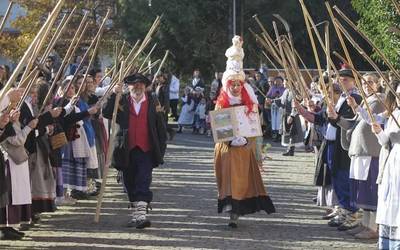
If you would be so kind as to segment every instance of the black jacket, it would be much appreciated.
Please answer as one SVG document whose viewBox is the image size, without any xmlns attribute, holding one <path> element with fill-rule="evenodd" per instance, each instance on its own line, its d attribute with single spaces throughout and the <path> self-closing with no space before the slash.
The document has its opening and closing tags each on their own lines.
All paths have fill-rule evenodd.
<svg viewBox="0 0 400 250">
<path fill-rule="evenodd" d="M 129 94 L 124 94 L 121 96 L 116 121 L 119 126 L 116 131 L 115 141 L 109 143 L 114 143 L 114 150 L 112 156 L 112 166 L 119 170 L 122 170 L 130 166 L 129 157 L 128 135 L 129 121 Z M 154 98 L 149 92 L 146 96 L 149 103 L 148 114 L 149 138 L 151 146 L 151 151 L 153 163 L 153 167 L 157 167 L 164 162 L 163 159 L 166 148 L 166 127 L 162 112 L 157 112 Z M 104 106 L 102 111 L 103 117 L 111 120 L 113 112 L 116 95 L 113 93 L 108 99 Z"/>
</svg>

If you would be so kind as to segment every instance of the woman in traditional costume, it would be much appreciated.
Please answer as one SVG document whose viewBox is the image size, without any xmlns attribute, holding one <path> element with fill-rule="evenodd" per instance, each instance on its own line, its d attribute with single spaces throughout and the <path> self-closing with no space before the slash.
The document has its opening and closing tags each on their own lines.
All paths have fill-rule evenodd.
<svg viewBox="0 0 400 250">
<path fill-rule="evenodd" d="M 256 145 L 255 138 L 236 137 L 232 141 L 219 143 L 215 144 L 215 158 L 214 165 L 218 188 L 218 213 L 225 212 L 230 213 L 230 221 L 228 225 L 233 228 L 237 227 L 238 216 L 254 213 L 261 210 L 271 213 L 275 212 L 274 205 L 265 190 L 256 157 Z M 223 85 L 216 104 L 216 109 L 223 109 L 238 105 L 246 105 L 248 112 L 253 112 L 254 107 L 259 103 L 250 85 L 245 82 L 245 76 L 243 70 L 242 62 L 244 55 L 242 47 L 242 41 L 239 36 L 235 36 L 232 40 L 233 46 L 229 48 L 225 54 L 228 58 L 226 71 L 224 73 L 222 81 Z"/>
</svg>

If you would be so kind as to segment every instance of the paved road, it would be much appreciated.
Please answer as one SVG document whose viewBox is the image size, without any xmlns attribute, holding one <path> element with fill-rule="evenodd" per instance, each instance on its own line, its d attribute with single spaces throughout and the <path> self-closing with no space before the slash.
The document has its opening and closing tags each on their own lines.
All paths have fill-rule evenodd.
<svg viewBox="0 0 400 250">
<path fill-rule="evenodd" d="M 311 185 L 313 176 L 312 154 L 298 153 L 293 158 L 281 156 L 283 149 L 279 147 L 272 147 L 269 154 L 274 159 L 264 163 L 266 171 L 263 176 L 267 189 L 277 209 L 277 213 L 270 215 L 259 213 L 241 218 L 238 229 L 228 229 L 226 214 L 217 214 L 216 203 L 217 192 L 213 171 L 213 143 L 209 137 L 187 134 L 178 135 L 173 143 L 169 146 L 165 165 L 154 172 L 153 186 L 154 196 L 153 209 L 151 213 L 152 227 L 143 231 L 124 227 L 129 219 L 128 204 L 121 187 L 115 180 L 115 170 L 111 174 L 103 207 L 101 220 L 98 225 L 93 222 L 96 200 L 82 201 L 72 207 L 61 207 L 56 213 L 43 215 L 40 223 L 28 232 L 24 240 L 15 242 L 0 241 L 0 249 L 150 249 L 375 249 L 376 243 L 369 241 L 356 241 L 346 234 L 328 227 L 325 221 L 320 220 L 323 211 L 312 203 L 316 188 Z"/>
</svg>

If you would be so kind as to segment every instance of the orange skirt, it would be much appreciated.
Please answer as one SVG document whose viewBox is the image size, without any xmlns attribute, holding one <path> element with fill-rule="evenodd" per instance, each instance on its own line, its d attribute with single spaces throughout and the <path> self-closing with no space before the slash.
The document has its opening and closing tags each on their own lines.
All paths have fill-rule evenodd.
<svg viewBox="0 0 400 250">
<path fill-rule="evenodd" d="M 267 194 L 264 186 L 255 155 L 256 147 L 255 139 L 251 138 L 246 146 L 240 147 L 229 146 L 228 142 L 215 144 L 215 156 L 214 165 L 218 188 L 218 213 L 222 212 L 226 206 L 232 207 L 231 212 L 241 215 L 249 214 L 263 210 L 269 213 L 276 212 L 272 201 Z"/>
</svg>

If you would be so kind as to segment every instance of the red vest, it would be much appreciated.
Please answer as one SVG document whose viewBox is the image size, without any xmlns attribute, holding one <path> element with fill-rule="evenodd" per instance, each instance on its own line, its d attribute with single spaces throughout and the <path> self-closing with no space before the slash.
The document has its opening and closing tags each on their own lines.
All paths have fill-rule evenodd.
<svg viewBox="0 0 400 250">
<path fill-rule="evenodd" d="M 148 101 L 147 96 L 145 101 L 141 103 L 141 107 L 139 113 L 137 115 L 133 104 L 133 100 L 129 96 L 129 126 L 128 131 L 129 141 L 129 148 L 130 150 L 138 146 L 143 152 L 147 152 L 151 149 L 149 137 L 148 119 Z"/>
</svg>

